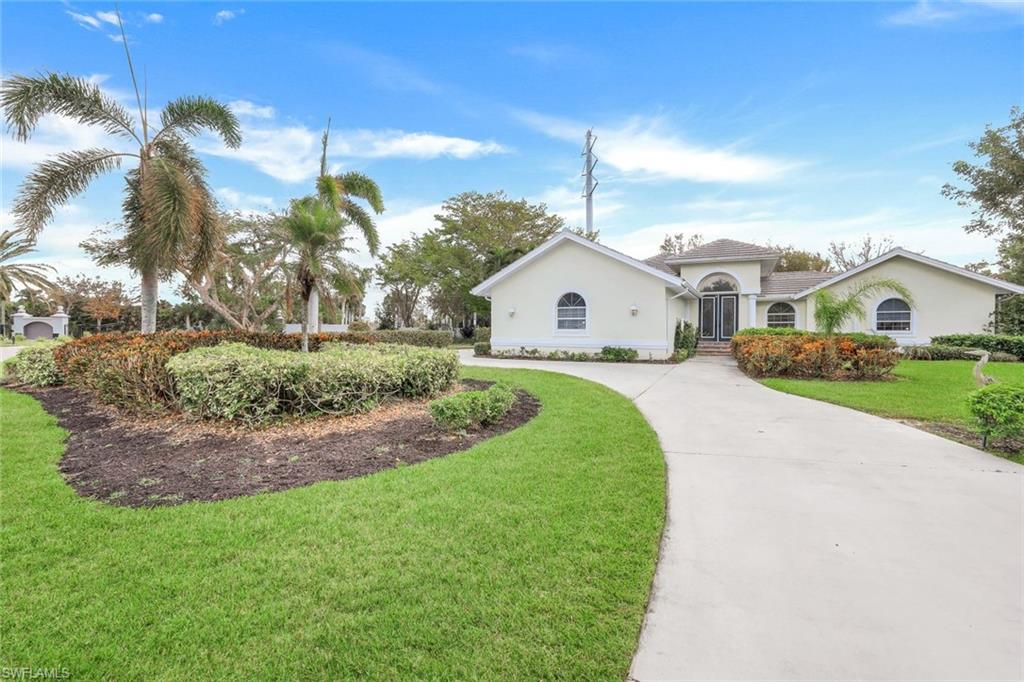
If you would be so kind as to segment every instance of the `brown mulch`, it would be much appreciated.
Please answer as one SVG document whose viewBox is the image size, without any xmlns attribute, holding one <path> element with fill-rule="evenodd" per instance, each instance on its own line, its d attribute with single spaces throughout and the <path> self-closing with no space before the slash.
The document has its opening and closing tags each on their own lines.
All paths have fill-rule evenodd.
<svg viewBox="0 0 1024 682">
<path fill-rule="evenodd" d="M 192 501 L 213 501 L 304 486 L 320 481 L 348 479 L 465 450 L 482 441 L 518 427 L 536 416 L 540 410 L 539 400 L 520 390 L 515 405 L 500 423 L 461 435 L 435 429 L 424 401 L 392 401 L 367 414 L 343 417 L 322 417 L 257 429 L 247 429 L 193 421 L 182 415 L 143 420 L 125 418 L 115 410 L 96 401 L 88 392 L 66 387 L 22 390 L 36 398 L 70 435 L 59 468 L 69 484 L 81 495 L 116 505 L 136 507 L 174 505 Z M 488 385 L 484 382 L 464 381 L 462 388 L 475 389 Z"/>
<path fill-rule="evenodd" d="M 897 421 L 919 429 L 978 449 L 982 449 L 982 438 L 976 431 L 966 425 L 944 422 L 936 422 L 906 419 L 898 419 Z M 1001 438 L 989 440 L 988 451 L 997 454 L 1012 457 L 1020 457 L 1024 452 L 1024 440 L 1013 438 Z"/>
</svg>

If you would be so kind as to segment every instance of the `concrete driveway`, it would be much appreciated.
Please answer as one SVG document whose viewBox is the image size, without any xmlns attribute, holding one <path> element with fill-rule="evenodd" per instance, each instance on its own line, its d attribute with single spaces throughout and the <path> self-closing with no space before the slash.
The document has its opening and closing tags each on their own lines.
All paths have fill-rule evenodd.
<svg viewBox="0 0 1024 682">
<path fill-rule="evenodd" d="M 652 597 L 630 676 L 639 680 L 722 679 L 1024 680 L 1024 467 L 900 424 L 832 405 L 772 391 L 745 377 L 727 360 L 693 359 L 679 366 L 483 360 L 464 353 L 464 363 L 542 369 L 567 373 L 601 382 L 633 399 L 659 435 L 669 467 L 668 519 Z"/>
</svg>

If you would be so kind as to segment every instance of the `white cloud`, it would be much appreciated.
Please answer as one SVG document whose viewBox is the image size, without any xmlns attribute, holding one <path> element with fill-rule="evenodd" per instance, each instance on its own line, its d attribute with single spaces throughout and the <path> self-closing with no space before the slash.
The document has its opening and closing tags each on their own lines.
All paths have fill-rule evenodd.
<svg viewBox="0 0 1024 682">
<path fill-rule="evenodd" d="M 86 15 L 74 12 L 69 10 L 65 12 L 83 27 L 93 29 L 98 29 L 102 26 L 100 20 L 90 15 Z"/>
<path fill-rule="evenodd" d="M 213 23 L 216 25 L 221 25 L 235 18 L 240 15 L 245 13 L 245 9 L 231 10 L 224 9 L 217 12 L 214 16 Z"/>
<path fill-rule="evenodd" d="M 883 17 L 882 24 L 890 26 L 934 26 L 969 17 L 987 14 L 1010 12 L 1017 23 L 1024 21 L 1024 0 L 967 0 L 960 2 L 954 2 L 950 0 L 918 0 L 913 5 Z"/>
<path fill-rule="evenodd" d="M 264 117 L 261 123 L 243 121 L 242 132 L 244 142 L 239 149 L 229 149 L 211 135 L 203 137 L 196 146 L 204 153 L 238 160 L 251 164 L 267 175 L 286 182 L 296 183 L 311 179 L 318 172 L 321 132 L 301 125 L 277 125 L 270 119 L 274 115 L 272 107 L 261 107 L 243 100 L 231 103 L 234 110 L 249 118 Z M 399 130 L 356 130 L 332 130 L 329 154 L 332 160 L 400 158 L 431 159 L 441 157 L 467 159 L 509 151 L 495 141 L 482 141 L 424 132 L 407 132 Z"/>
<path fill-rule="evenodd" d="M 639 180 L 683 180 L 697 182 L 748 183 L 779 180 L 801 164 L 794 161 L 741 152 L 735 146 L 711 147 L 701 146 L 687 141 L 670 129 L 663 118 L 635 116 L 623 122 L 595 128 L 598 139 L 596 152 L 601 162 L 622 172 L 626 179 Z M 530 112 L 520 112 L 516 115 L 520 120 L 550 137 L 581 145 L 587 126 L 581 123 Z"/>
<path fill-rule="evenodd" d="M 94 14 L 95 16 L 102 21 L 115 26 L 120 26 L 121 24 L 120 20 L 116 12 L 110 11 L 99 11 Z"/>
<path fill-rule="evenodd" d="M 143 21 L 146 23 L 158 24 L 163 22 L 165 17 L 159 13 L 149 13 L 143 17 Z"/>
<path fill-rule="evenodd" d="M 369 130 L 342 131 L 337 135 L 338 141 L 334 151 L 342 156 L 362 158 L 384 158 L 397 157 L 426 159 L 446 156 L 461 159 L 467 159 L 492 154 L 508 152 L 507 148 L 493 141 L 479 141 L 470 139 L 419 132 L 409 133 L 399 130 Z"/>
<path fill-rule="evenodd" d="M 216 197 L 228 208 L 244 213 L 265 213 L 274 209 L 276 204 L 273 198 L 268 196 L 249 194 L 230 187 L 222 187 L 215 190 Z"/>
<path fill-rule="evenodd" d="M 273 107 L 269 106 L 261 106 L 246 100 L 235 100 L 228 103 L 228 107 L 238 116 L 244 116 L 269 119 L 275 117 L 275 111 Z"/>
<path fill-rule="evenodd" d="M 320 52 L 326 60 L 343 63 L 354 73 L 358 73 L 367 78 L 383 89 L 398 91 L 409 91 L 435 94 L 441 91 L 441 86 L 417 72 L 414 68 L 388 55 L 341 43 L 332 43 L 320 48 Z"/>
</svg>

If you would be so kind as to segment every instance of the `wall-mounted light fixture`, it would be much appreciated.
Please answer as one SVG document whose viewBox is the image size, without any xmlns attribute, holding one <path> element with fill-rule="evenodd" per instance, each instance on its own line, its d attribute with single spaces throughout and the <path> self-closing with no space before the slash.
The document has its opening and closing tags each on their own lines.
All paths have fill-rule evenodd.
<svg viewBox="0 0 1024 682">
<path fill-rule="evenodd" d="M 516 309 L 515 307 L 511 307 L 508 309 L 508 313 L 509 317 L 514 317 L 515 313 L 516 313 Z"/>
<path fill-rule="evenodd" d="M 630 312 L 633 317 L 634 315 L 634 317 L 638 315 L 639 309 L 637 305 L 633 304 L 630 308 Z"/>
</svg>

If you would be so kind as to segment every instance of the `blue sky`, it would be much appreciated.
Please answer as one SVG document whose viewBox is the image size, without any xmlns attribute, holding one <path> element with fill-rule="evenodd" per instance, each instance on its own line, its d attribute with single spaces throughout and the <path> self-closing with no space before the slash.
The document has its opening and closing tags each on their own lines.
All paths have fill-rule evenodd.
<svg viewBox="0 0 1024 682">
<path fill-rule="evenodd" d="M 604 243 L 638 257 L 650 256 L 668 231 L 816 248 L 869 233 L 892 236 L 899 245 L 959 264 L 992 256 L 994 241 L 962 232 L 967 213 L 939 194 L 942 183 L 953 179 L 950 167 L 987 123 L 1006 123 L 1011 105 L 1024 103 L 1024 4 L 919 2 L 900 4 L 476 4 L 124 3 L 122 11 L 136 64 L 147 73 L 151 108 L 182 94 L 204 94 L 232 103 L 244 126 L 244 146 L 233 152 L 206 138 L 196 140 L 223 205 L 246 211 L 276 208 L 311 190 L 322 126 L 332 116 L 331 165 L 368 173 L 380 183 L 388 209 L 379 223 L 386 244 L 428 229 L 442 200 L 461 191 L 505 189 L 511 196 L 545 202 L 575 225 L 582 223 L 579 150 L 588 125 L 598 134 L 597 224 Z M 95 78 L 115 96 L 127 99 L 130 85 L 110 3 L 3 3 L 2 74 L 59 71 Z M 76 245 L 96 227 L 119 217 L 121 179 L 112 174 L 73 202 L 39 237 L 40 256 L 66 273 L 87 272 L 128 279 L 128 272 L 95 270 Z M 18 184 L 32 163 L 54 151 L 103 143 L 103 133 L 48 118 L 27 145 L 3 137 L 2 202 L 5 225 Z"/>
</svg>

